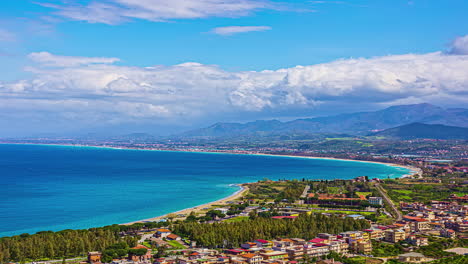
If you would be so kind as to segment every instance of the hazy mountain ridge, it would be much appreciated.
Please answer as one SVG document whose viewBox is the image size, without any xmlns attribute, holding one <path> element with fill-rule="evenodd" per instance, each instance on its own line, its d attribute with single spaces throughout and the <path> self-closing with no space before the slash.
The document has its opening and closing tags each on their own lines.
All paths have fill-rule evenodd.
<svg viewBox="0 0 468 264">
<path fill-rule="evenodd" d="M 449 126 L 468 127 L 468 109 L 460 108 L 446 109 L 426 103 L 420 104 L 393 106 L 385 109 L 371 112 L 361 112 L 313 118 L 299 119 L 287 122 L 283 122 L 276 120 L 261 120 L 245 123 L 217 123 L 208 127 L 189 131 L 179 135 L 183 137 L 228 137 L 240 135 L 251 135 L 301 133 L 347 133 L 361 135 L 365 135 L 375 130 L 382 130 L 413 123 L 440 124 Z"/>
<path fill-rule="evenodd" d="M 468 140 L 468 128 L 462 127 L 450 126 L 435 124 L 412 123 L 405 125 L 401 126 L 384 130 L 379 132 L 370 134 L 372 136 L 380 136 L 392 138 L 405 139 L 463 139 Z"/>
</svg>

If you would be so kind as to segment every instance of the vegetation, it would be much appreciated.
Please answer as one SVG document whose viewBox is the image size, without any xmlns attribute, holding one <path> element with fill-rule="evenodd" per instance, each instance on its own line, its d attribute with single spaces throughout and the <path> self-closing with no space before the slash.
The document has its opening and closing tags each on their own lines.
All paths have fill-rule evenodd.
<svg viewBox="0 0 468 264">
<path fill-rule="evenodd" d="M 298 237 L 310 239 L 316 236 L 319 232 L 338 233 L 345 231 L 365 229 L 369 227 L 369 223 L 364 220 L 353 220 L 349 218 L 344 219 L 333 217 L 329 217 L 319 214 L 304 215 L 304 214 L 295 219 L 276 219 L 257 217 L 250 221 L 246 221 L 230 223 L 223 222 L 211 224 L 192 222 L 181 223 L 173 227 L 173 231 L 178 234 L 196 241 L 202 246 L 218 248 L 223 247 L 237 247 L 242 243 L 246 241 L 251 241 L 259 238 L 266 239 L 271 239 L 281 237 Z"/>
<path fill-rule="evenodd" d="M 376 257 L 381 257 L 396 256 L 404 253 L 404 248 L 401 244 L 397 243 L 394 244 L 382 242 L 372 241 L 373 248 L 372 255 Z"/>
<path fill-rule="evenodd" d="M 249 220 L 249 217 L 247 216 L 236 216 L 238 217 L 231 218 L 224 221 L 225 222 L 227 223 L 240 222 L 244 221 Z"/>
<path fill-rule="evenodd" d="M 386 189 L 388 194 L 392 200 L 397 202 L 401 201 L 408 202 L 419 202 L 428 203 L 433 200 L 447 200 L 451 194 L 457 193 L 461 193 L 465 194 L 468 193 L 468 186 L 465 184 L 458 184 L 456 179 L 451 179 L 451 182 L 431 183 L 421 183 L 416 180 L 385 180 L 385 183 L 381 185 Z M 463 178 L 459 178 L 460 183 Z"/>
<path fill-rule="evenodd" d="M 167 241 L 168 244 L 174 249 L 184 249 L 187 248 L 180 243 L 177 241 L 173 240 L 171 241 Z"/>
<path fill-rule="evenodd" d="M 428 257 L 435 258 L 440 258 L 448 256 L 454 255 L 454 253 L 443 251 L 446 249 L 457 247 L 468 247 L 468 239 L 453 239 L 437 238 L 431 237 L 429 240 L 430 242 L 428 246 L 424 246 L 418 249 L 418 253 L 419 252 Z"/>
<path fill-rule="evenodd" d="M 24 234 L 17 236 L 0 238 L 0 263 L 4 263 L 10 261 L 21 262 L 45 259 L 54 259 L 71 258 L 79 256 L 83 256 L 90 251 L 103 251 L 108 250 L 109 255 L 119 255 L 123 254 L 125 249 L 136 245 L 138 238 L 136 232 L 143 229 L 160 227 L 165 224 L 152 222 L 150 223 L 139 223 L 127 226 L 119 225 L 115 225 L 98 228 L 93 228 L 86 230 L 66 230 L 58 232 L 46 231 L 37 233 L 32 235 L 28 234 Z M 127 236 L 121 236 L 121 232 L 125 232 Z"/>
<path fill-rule="evenodd" d="M 282 181 L 274 182 L 267 180 L 261 181 L 249 185 L 249 194 L 244 198 L 249 199 L 253 199 L 267 201 L 284 202 L 293 202 L 299 199 L 306 185 L 305 180 L 301 181 L 294 180 L 292 181 Z"/>
</svg>

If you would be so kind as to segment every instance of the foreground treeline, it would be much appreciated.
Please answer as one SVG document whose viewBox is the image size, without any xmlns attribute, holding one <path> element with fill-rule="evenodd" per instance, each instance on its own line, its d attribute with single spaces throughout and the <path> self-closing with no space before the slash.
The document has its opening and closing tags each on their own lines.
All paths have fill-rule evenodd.
<svg viewBox="0 0 468 264">
<path fill-rule="evenodd" d="M 302 215 L 295 219 L 275 219 L 258 217 L 252 220 L 232 223 L 227 223 L 223 222 L 211 224 L 207 224 L 194 222 L 185 222 L 174 226 L 173 231 L 178 234 L 189 238 L 197 242 L 200 246 L 213 247 L 238 247 L 241 243 L 258 239 L 271 239 L 283 237 L 301 238 L 308 239 L 314 238 L 319 233 L 329 233 L 336 234 L 341 232 L 369 228 L 369 223 L 365 220 L 355 220 L 348 218 L 329 217 L 319 214 L 313 214 L 311 215 Z"/>
<path fill-rule="evenodd" d="M 88 251 L 102 251 L 114 244 L 122 242 L 130 246 L 135 246 L 139 237 L 130 235 L 142 229 L 160 227 L 162 223 L 139 223 L 129 226 L 115 225 L 98 228 L 93 228 L 86 230 L 66 230 L 58 232 L 46 231 L 37 233 L 32 235 L 24 234 L 17 236 L 0 238 L 0 263 L 5 263 L 11 261 L 20 262 L 44 259 L 54 259 L 71 258 L 85 255 Z M 123 232 L 128 235 L 122 236 Z"/>
</svg>

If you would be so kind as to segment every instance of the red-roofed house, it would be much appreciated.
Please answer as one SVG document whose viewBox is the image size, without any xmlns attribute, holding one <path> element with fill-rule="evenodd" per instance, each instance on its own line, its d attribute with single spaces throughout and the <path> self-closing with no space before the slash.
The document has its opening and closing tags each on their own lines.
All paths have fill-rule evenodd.
<svg viewBox="0 0 468 264">
<path fill-rule="evenodd" d="M 254 241 L 260 248 L 260 246 L 263 247 L 271 247 L 273 244 L 273 242 L 266 240 L 260 239 L 258 239 Z"/>
<path fill-rule="evenodd" d="M 317 238 L 313 238 L 315 239 L 309 240 L 309 242 L 316 243 L 323 243 L 327 241 L 326 239 Z"/>
</svg>

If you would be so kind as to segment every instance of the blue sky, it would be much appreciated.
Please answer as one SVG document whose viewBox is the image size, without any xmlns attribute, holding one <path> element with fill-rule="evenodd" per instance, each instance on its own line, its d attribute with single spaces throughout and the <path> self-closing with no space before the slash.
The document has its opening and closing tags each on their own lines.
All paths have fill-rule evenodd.
<svg viewBox="0 0 468 264">
<path fill-rule="evenodd" d="M 65 132 L 88 131 L 110 127 L 133 127 L 144 130 L 159 128 L 165 131 L 175 131 L 219 121 L 245 121 L 260 118 L 291 118 L 380 108 L 394 104 L 426 101 L 448 107 L 466 105 L 466 58 L 468 23 L 466 16 L 468 1 L 408 0 L 307 1 L 201 0 L 0 0 L 0 98 L 3 103 L 3 122 L 15 123 L 5 134 L 12 135 L 21 134 L 26 129 L 48 132 L 59 129 Z M 430 72 L 452 67 L 460 71 L 435 76 Z M 369 75 L 369 69 L 380 69 Z"/>
</svg>

